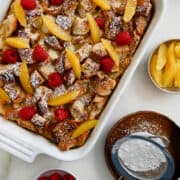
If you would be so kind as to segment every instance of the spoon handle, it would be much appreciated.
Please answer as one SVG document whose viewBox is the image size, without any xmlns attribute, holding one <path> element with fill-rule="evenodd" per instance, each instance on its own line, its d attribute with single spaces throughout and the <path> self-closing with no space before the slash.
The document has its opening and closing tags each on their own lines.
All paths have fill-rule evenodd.
<svg viewBox="0 0 180 180">
<path fill-rule="evenodd" d="M 120 180 L 124 179 L 123 178 L 123 176 L 121 176 L 117 179 Z"/>
</svg>

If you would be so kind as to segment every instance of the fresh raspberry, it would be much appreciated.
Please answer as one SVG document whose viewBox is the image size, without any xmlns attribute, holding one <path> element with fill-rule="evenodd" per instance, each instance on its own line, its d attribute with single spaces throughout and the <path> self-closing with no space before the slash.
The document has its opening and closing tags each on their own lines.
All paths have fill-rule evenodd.
<svg viewBox="0 0 180 180">
<path fill-rule="evenodd" d="M 131 36 L 130 36 L 129 32 L 120 32 L 116 37 L 115 41 L 116 39 L 116 44 L 119 45 L 130 45 L 130 44 L 132 40 Z"/>
<path fill-rule="evenodd" d="M 62 121 L 68 118 L 69 118 L 69 113 L 66 109 L 60 108 L 59 108 L 55 110 L 55 119 L 58 121 Z"/>
<path fill-rule="evenodd" d="M 104 28 L 104 20 L 102 18 L 98 17 L 96 18 L 95 19 L 95 20 L 99 27 L 102 29 Z"/>
<path fill-rule="evenodd" d="M 32 10 L 36 8 L 36 1 L 34 0 L 21 0 L 21 4 L 23 8 L 23 9 L 28 10 Z"/>
<path fill-rule="evenodd" d="M 49 178 L 47 177 L 43 177 L 45 176 L 38 178 L 38 180 L 49 180 Z"/>
<path fill-rule="evenodd" d="M 61 180 L 62 176 L 58 173 L 54 173 L 50 176 L 50 180 Z"/>
<path fill-rule="evenodd" d="M 63 176 L 63 180 L 75 180 L 75 178 L 71 175 L 67 174 Z"/>
<path fill-rule="evenodd" d="M 63 79 L 61 75 L 59 73 L 55 72 L 53 73 L 51 73 L 48 77 L 48 83 L 49 87 L 54 88 L 52 87 L 56 87 L 62 84 L 63 83 Z"/>
<path fill-rule="evenodd" d="M 106 73 L 110 73 L 111 72 L 114 65 L 114 61 L 109 57 L 107 57 L 103 58 L 100 62 L 100 66 L 102 70 Z"/>
<path fill-rule="evenodd" d="M 36 114 L 36 109 L 33 107 L 25 107 L 21 109 L 19 113 L 19 115 L 22 120 L 27 120 L 25 121 L 31 120 L 34 115 Z"/>
<path fill-rule="evenodd" d="M 10 49 L 6 50 L 3 54 L 3 61 L 6 63 L 16 63 L 17 62 L 19 57 L 18 58 L 18 54 L 16 50 L 12 49 Z"/>
<path fill-rule="evenodd" d="M 65 1 L 63 0 L 50 0 L 50 4 L 53 5 L 59 5 L 63 3 Z"/>
<path fill-rule="evenodd" d="M 34 48 L 33 54 L 33 58 L 38 62 L 43 62 L 48 58 L 48 54 L 44 48 L 42 46 L 38 45 Z"/>
</svg>

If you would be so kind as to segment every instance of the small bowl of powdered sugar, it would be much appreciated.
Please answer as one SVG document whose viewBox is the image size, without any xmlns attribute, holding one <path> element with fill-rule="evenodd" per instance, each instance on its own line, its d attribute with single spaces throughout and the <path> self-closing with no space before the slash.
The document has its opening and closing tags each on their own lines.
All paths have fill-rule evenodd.
<svg viewBox="0 0 180 180">
<path fill-rule="evenodd" d="M 180 129 L 178 125 L 172 120 L 165 115 L 150 111 L 140 111 L 128 115 L 119 120 L 111 129 L 106 139 L 105 148 L 105 157 L 107 165 L 113 176 L 117 179 L 139 180 L 140 179 L 152 180 L 175 179 L 180 176 L 179 166 L 180 160 L 180 156 L 179 152 L 180 148 L 180 143 L 176 140 L 180 138 Z"/>
<path fill-rule="evenodd" d="M 135 180 L 138 179 L 156 180 L 163 179 L 171 179 L 174 173 L 175 168 L 173 159 L 166 149 L 164 143 L 163 145 L 159 143 L 161 138 L 162 137 L 153 138 L 153 136 L 149 135 L 148 137 L 146 133 L 145 132 L 145 137 L 143 134 L 139 135 L 133 134 L 129 136 L 119 139 L 114 145 L 112 149 L 112 153 L 111 155 L 112 161 L 114 165 L 121 175 L 129 179 Z"/>
</svg>

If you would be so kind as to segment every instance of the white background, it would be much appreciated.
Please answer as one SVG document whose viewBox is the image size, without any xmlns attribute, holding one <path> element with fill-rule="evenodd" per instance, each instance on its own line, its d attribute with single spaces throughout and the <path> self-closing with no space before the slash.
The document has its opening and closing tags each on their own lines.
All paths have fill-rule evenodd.
<svg viewBox="0 0 180 180">
<path fill-rule="evenodd" d="M 180 95 L 167 94 L 160 91 L 155 87 L 154 87 L 149 78 L 147 72 L 147 60 L 150 53 L 155 46 L 162 41 L 167 39 L 174 38 L 180 38 L 180 0 L 169 0 L 168 3 L 166 15 L 165 15 L 154 36 L 151 40 L 151 46 L 147 50 L 147 54 L 143 59 L 130 83 L 116 108 L 114 111 L 113 115 L 106 126 L 102 135 L 95 147 L 84 159 L 78 161 L 70 162 L 62 162 L 43 155 L 41 155 L 37 158 L 33 164 L 28 164 L 0 150 L 0 180 L 31 180 L 40 172 L 46 169 L 53 168 L 62 168 L 68 170 L 72 172 L 81 180 L 113 180 L 113 179 L 106 166 L 104 158 L 104 146 L 105 138 L 109 130 L 115 122 L 125 115 L 132 112 L 140 110 L 152 110 L 160 112 L 166 114 L 174 120 L 180 125 Z"/>
</svg>

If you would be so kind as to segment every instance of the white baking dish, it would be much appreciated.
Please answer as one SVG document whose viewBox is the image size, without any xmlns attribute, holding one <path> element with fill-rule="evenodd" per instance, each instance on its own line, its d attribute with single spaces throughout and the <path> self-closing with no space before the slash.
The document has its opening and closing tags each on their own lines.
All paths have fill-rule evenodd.
<svg viewBox="0 0 180 180">
<path fill-rule="evenodd" d="M 120 98 L 126 87 L 128 83 L 132 77 L 138 65 L 142 59 L 146 52 L 152 39 L 154 38 L 154 34 L 156 29 L 160 21 L 161 20 L 166 9 L 166 0 L 153 0 L 154 4 L 154 13 L 153 18 L 143 39 L 135 54 L 131 64 L 120 81 L 120 82 L 109 101 L 100 118 L 97 126 L 89 138 L 85 145 L 79 148 L 65 152 L 60 151 L 57 147 L 43 137 L 34 134 L 22 128 L 11 122 L 6 121 L 0 118 L 0 148 L 1 148 L 18 157 L 28 162 L 32 162 L 36 157 L 37 155 L 41 154 L 45 154 L 60 160 L 69 161 L 76 160 L 81 158 L 85 156 L 94 146 L 103 130 L 104 126 L 108 123 L 108 121 L 111 117 L 113 110 Z M 7 9 L 11 0 L 0 0 L 0 20 L 2 20 L 5 15 Z"/>
</svg>

